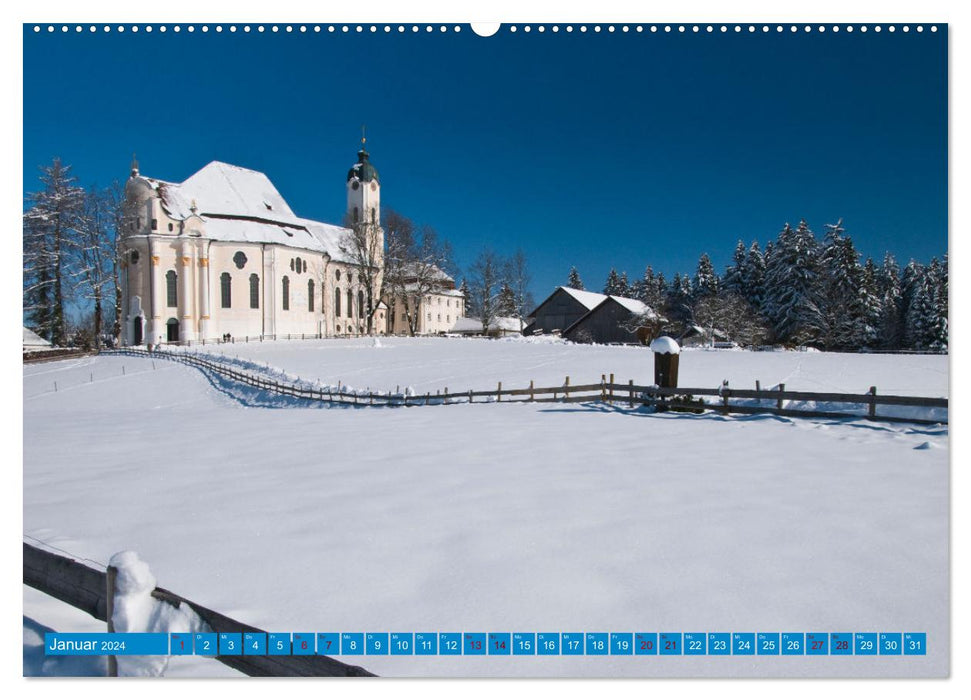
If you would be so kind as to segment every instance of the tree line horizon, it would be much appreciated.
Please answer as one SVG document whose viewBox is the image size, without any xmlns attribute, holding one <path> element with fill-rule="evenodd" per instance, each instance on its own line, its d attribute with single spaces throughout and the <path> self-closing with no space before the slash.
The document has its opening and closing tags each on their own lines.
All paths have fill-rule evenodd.
<svg viewBox="0 0 971 700">
<path fill-rule="evenodd" d="M 804 219 L 794 228 L 787 222 L 774 240 L 768 240 L 763 249 L 756 239 L 748 247 L 738 239 L 731 261 L 722 275 L 717 274 L 707 252 L 701 254 L 694 275 L 675 273 L 670 281 L 648 264 L 642 277 L 630 283 L 626 273 L 610 268 L 602 293 L 636 299 L 650 307 L 646 315 L 662 316 L 662 332 L 678 335 L 697 325 L 712 341 L 718 336 L 747 345 L 776 344 L 839 351 L 920 351 L 946 353 L 948 349 L 948 253 L 925 264 L 911 259 L 902 271 L 893 254 L 888 251 L 879 265 L 868 256 L 864 262 L 839 218 L 836 224 L 826 224 L 824 238 L 819 241 Z M 576 265 L 571 268 L 566 286 L 580 290 L 585 289 Z"/>
<path fill-rule="evenodd" d="M 725 273 L 718 276 L 707 252 L 701 255 L 694 275 L 676 273 L 669 281 L 649 264 L 640 278 L 630 283 L 626 273 L 611 267 L 602 292 L 637 299 L 663 318 L 662 331 L 677 334 L 695 325 L 749 346 L 770 343 L 812 346 L 828 350 L 908 350 L 948 352 L 948 254 L 924 264 L 912 260 L 902 269 L 889 251 L 879 266 L 869 257 L 864 262 L 841 223 L 827 224 L 824 239 L 819 241 L 803 219 L 795 229 L 788 224 L 762 248 L 756 239 L 747 247 L 740 239 Z M 81 187 L 68 166 L 55 157 L 50 165 L 40 167 L 43 189 L 26 194 L 23 218 L 23 323 L 54 345 L 78 344 L 99 346 L 104 338 L 119 338 L 121 302 L 116 247 L 118 232 L 124 230 L 124 184 L 116 181 L 107 187 Z M 409 334 L 416 335 L 422 297 L 442 285 L 439 270 L 459 278 L 450 243 L 427 225 L 420 225 L 389 207 L 385 217 L 384 280 L 393 301 L 401 297 Z M 466 299 L 468 316 L 479 318 L 486 333 L 498 317 L 520 318 L 520 330 L 535 306 L 528 260 L 521 248 L 505 257 L 485 245 L 469 267 L 460 287 Z M 361 269 L 374 267 L 376 254 L 365 245 L 370 237 L 355 229 L 342 248 Z M 576 266 L 572 266 L 566 286 L 585 289 Z M 367 290 L 368 308 L 374 307 L 380 290 Z"/>
</svg>

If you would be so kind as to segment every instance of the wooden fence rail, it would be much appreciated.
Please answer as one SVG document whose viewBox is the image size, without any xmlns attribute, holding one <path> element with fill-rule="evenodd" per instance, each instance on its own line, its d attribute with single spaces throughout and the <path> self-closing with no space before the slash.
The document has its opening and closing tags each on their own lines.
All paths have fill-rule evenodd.
<svg viewBox="0 0 971 700">
<path fill-rule="evenodd" d="M 752 414 L 765 413 L 793 417 L 850 418 L 923 424 L 948 424 L 947 418 L 933 419 L 878 415 L 877 406 L 903 406 L 948 409 L 948 398 L 879 395 L 873 386 L 867 394 L 825 392 L 787 391 L 782 383 L 775 389 L 736 389 L 728 386 L 664 388 L 652 385 L 622 384 L 607 380 L 606 373 L 599 383 L 571 385 L 569 376 L 561 386 L 536 387 L 504 389 L 500 381 L 495 390 L 444 391 L 409 394 L 399 392 L 349 391 L 343 386 L 325 388 L 300 386 L 239 370 L 227 364 L 191 354 L 158 350 L 124 349 L 111 352 L 146 357 L 162 357 L 212 372 L 236 382 L 281 395 L 335 404 L 361 406 L 407 406 L 476 403 L 476 399 L 506 403 L 548 402 L 567 403 L 600 402 L 696 411 L 710 410 L 725 413 Z M 786 407 L 785 401 L 856 405 L 867 409 L 865 414 L 819 408 Z M 719 402 L 700 405 L 688 397 L 718 397 Z M 759 405 L 739 404 L 734 400 L 756 400 Z"/>
<path fill-rule="evenodd" d="M 23 542 L 23 583 L 88 613 L 98 620 L 107 622 L 107 574 L 74 560 L 52 553 Z M 359 666 L 349 665 L 324 655 L 304 656 L 268 656 L 214 656 L 216 660 L 249 676 L 374 676 Z M 191 601 L 166 589 L 155 588 L 151 596 L 177 608 L 187 604 L 215 633 L 264 633 L 266 631 L 235 620 Z"/>
</svg>

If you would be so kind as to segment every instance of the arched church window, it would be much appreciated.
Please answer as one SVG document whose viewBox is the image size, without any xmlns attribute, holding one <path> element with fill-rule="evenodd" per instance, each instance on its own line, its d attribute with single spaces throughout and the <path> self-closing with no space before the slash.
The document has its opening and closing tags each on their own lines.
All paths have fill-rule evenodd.
<svg viewBox="0 0 971 700">
<path fill-rule="evenodd" d="M 223 272 L 220 277 L 221 299 L 221 308 L 231 308 L 231 275 L 227 272 Z"/>
<path fill-rule="evenodd" d="M 341 301 L 342 297 L 340 288 L 338 286 L 335 290 L 335 317 L 341 317 Z"/>
<path fill-rule="evenodd" d="M 291 259 L 290 262 L 290 267 L 291 271 L 294 271 L 295 267 L 295 264 L 294 259 Z"/>
<path fill-rule="evenodd" d="M 130 261 L 132 265 L 138 264 L 139 259 L 139 252 L 136 250 L 132 250 L 130 253 Z"/>
<path fill-rule="evenodd" d="M 169 270 L 166 274 L 166 291 L 167 307 L 178 307 L 177 279 L 177 273 L 173 270 Z"/>
<path fill-rule="evenodd" d="M 259 309 L 259 278 L 257 273 L 251 274 L 249 279 L 250 301 L 250 309 Z"/>
<path fill-rule="evenodd" d="M 359 221 L 359 208 L 355 206 L 353 210 L 353 219 L 354 223 L 358 223 Z"/>
<path fill-rule="evenodd" d="M 306 273 L 307 271 L 307 261 L 303 259 L 303 263 L 302 272 Z"/>
<path fill-rule="evenodd" d="M 339 281 L 340 281 L 341 277 L 341 273 L 340 269 L 336 269 L 335 272 L 336 280 Z"/>
<path fill-rule="evenodd" d="M 289 303 L 290 281 L 288 276 L 284 276 L 282 279 L 282 308 L 284 311 L 289 310 Z"/>
<path fill-rule="evenodd" d="M 295 261 L 295 270 L 298 274 L 301 273 L 302 269 L 302 262 L 301 258 L 297 257 Z"/>
<path fill-rule="evenodd" d="M 354 314 L 353 307 L 353 293 L 349 288 L 347 291 L 347 318 L 353 318 Z"/>
<path fill-rule="evenodd" d="M 247 258 L 245 254 L 241 251 L 237 251 L 233 257 L 233 261 L 235 265 L 238 269 L 243 269 L 247 262 Z"/>
<path fill-rule="evenodd" d="M 358 291 L 357 305 L 358 311 L 359 316 L 363 316 L 365 311 L 364 296 L 363 291 Z"/>
<path fill-rule="evenodd" d="M 308 311 L 313 312 L 314 310 L 314 297 L 315 287 L 313 279 L 308 280 Z"/>
<path fill-rule="evenodd" d="M 372 207 L 370 211 L 370 220 L 373 225 L 376 221 L 376 209 Z"/>
</svg>

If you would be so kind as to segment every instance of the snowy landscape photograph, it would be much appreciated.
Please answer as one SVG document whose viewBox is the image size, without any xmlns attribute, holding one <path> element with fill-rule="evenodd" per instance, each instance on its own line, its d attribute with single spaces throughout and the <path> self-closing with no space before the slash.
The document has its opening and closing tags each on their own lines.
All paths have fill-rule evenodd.
<svg viewBox="0 0 971 700">
<path fill-rule="evenodd" d="M 947 24 L 504 24 L 487 37 L 465 24 L 23 24 L 23 676 L 224 678 L 248 676 L 370 676 L 410 678 L 945 678 L 951 675 Z"/>
</svg>

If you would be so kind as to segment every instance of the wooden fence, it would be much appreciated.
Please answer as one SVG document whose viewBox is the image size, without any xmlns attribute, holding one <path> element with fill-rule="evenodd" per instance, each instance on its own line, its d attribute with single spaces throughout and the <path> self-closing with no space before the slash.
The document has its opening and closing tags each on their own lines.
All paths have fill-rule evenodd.
<svg viewBox="0 0 971 700">
<path fill-rule="evenodd" d="M 109 602 L 107 573 L 92 568 L 75 560 L 52 553 L 23 542 L 23 583 L 90 614 L 96 619 L 107 622 Z M 324 655 L 276 656 L 248 656 L 214 656 L 216 660 L 249 676 L 374 676 L 359 666 L 349 665 Z M 265 631 L 218 613 L 162 588 L 155 588 L 151 595 L 156 599 L 177 608 L 186 604 L 216 633 L 265 633 Z"/>
<path fill-rule="evenodd" d="M 73 348 L 58 348 L 54 349 L 30 351 L 25 350 L 23 353 L 23 364 L 31 364 L 58 360 L 62 360 L 98 354 L 93 350 L 88 350 Z"/>
<path fill-rule="evenodd" d="M 598 383 L 572 385 L 568 375 L 562 385 L 538 387 L 531 381 L 529 387 L 505 389 L 500 381 L 495 390 L 473 390 L 450 392 L 447 387 L 434 393 L 412 394 L 389 392 L 351 390 L 346 387 L 310 387 L 282 382 L 192 354 L 160 350 L 122 349 L 113 353 L 168 359 L 201 369 L 249 386 L 284 396 L 342 405 L 365 406 L 408 406 L 468 403 L 503 403 L 544 402 L 567 403 L 602 402 L 610 405 L 653 406 L 661 410 L 714 411 L 726 414 L 770 414 L 795 417 L 848 418 L 923 424 L 947 424 L 947 417 L 935 419 L 878 415 L 877 406 L 899 406 L 948 409 L 948 399 L 879 394 L 874 386 L 865 394 L 822 392 L 786 391 L 784 383 L 770 389 L 757 388 L 752 390 L 730 388 L 726 385 L 716 388 L 694 387 L 661 388 L 655 385 L 637 385 L 630 379 L 627 384 L 615 383 L 613 374 L 603 375 Z M 865 413 L 785 406 L 788 401 L 846 404 L 863 407 Z M 715 402 L 697 403 L 691 397 L 718 397 Z"/>
</svg>

